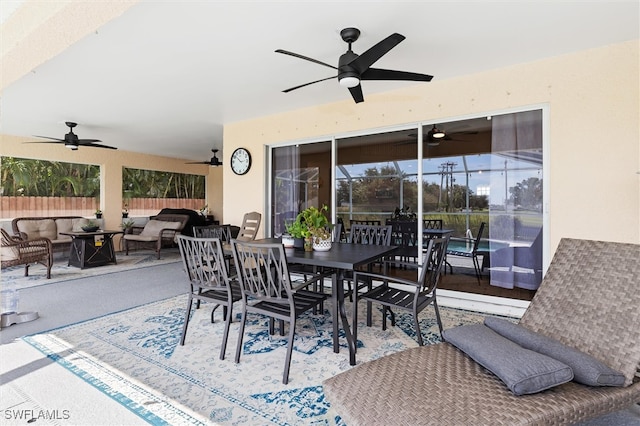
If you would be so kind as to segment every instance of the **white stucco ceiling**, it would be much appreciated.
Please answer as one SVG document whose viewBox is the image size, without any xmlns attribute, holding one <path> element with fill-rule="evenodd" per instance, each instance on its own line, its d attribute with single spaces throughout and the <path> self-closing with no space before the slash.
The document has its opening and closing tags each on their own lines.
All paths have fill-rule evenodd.
<svg viewBox="0 0 640 426">
<path fill-rule="evenodd" d="M 79 122 L 76 132 L 81 138 L 94 138 L 121 149 L 195 160 L 209 159 L 211 147 L 222 148 L 222 130 L 225 123 L 351 98 L 348 92 L 333 79 L 284 94 L 281 90 L 332 75 L 332 69 L 273 52 L 281 47 L 334 65 L 347 47 L 338 34 L 345 27 L 356 26 L 363 33 L 352 49 L 359 54 L 392 33 L 399 32 L 407 38 L 376 63 L 375 67 L 432 74 L 435 81 L 639 38 L 639 2 L 595 2 L 490 2 L 482 1 L 448 2 L 416 1 L 408 2 L 246 1 L 143 1 L 5 88 L 1 96 L 0 132 L 20 136 L 44 135 L 62 138 L 67 131 L 64 121 Z M 409 82 L 365 82 L 363 86 L 365 101 L 370 94 L 416 84 Z"/>
</svg>

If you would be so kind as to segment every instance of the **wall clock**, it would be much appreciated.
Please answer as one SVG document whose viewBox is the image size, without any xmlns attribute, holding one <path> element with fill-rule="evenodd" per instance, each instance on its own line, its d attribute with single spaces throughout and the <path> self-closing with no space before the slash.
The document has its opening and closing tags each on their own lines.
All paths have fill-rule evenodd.
<svg viewBox="0 0 640 426">
<path fill-rule="evenodd" d="M 242 175 L 246 174 L 249 170 L 251 166 L 251 156 L 248 150 L 244 148 L 238 148 L 231 154 L 231 167 L 233 172 L 238 175 Z"/>
</svg>

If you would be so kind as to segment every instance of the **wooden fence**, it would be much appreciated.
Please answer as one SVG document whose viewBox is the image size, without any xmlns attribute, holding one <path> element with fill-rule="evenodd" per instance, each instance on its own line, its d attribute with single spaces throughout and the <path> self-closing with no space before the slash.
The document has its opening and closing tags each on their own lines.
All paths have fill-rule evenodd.
<svg viewBox="0 0 640 426">
<path fill-rule="evenodd" d="M 17 217 L 59 216 L 74 215 L 90 217 L 94 215 L 99 206 L 97 200 L 92 197 L 42 197 L 0 196 L 0 219 L 11 219 Z M 163 208 L 183 208 L 197 210 L 201 209 L 207 202 L 203 199 L 146 198 L 132 198 L 127 201 L 129 216 L 148 216 L 156 214 Z M 113 207 L 120 212 L 121 207 Z M 107 206 L 105 210 L 111 208 Z"/>
</svg>

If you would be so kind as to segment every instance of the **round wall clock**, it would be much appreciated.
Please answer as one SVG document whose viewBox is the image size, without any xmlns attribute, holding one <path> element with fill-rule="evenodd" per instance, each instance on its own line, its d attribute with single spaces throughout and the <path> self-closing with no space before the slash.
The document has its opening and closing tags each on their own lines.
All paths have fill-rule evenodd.
<svg viewBox="0 0 640 426">
<path fill-rule="evenodd" d="M 248 150 L 244 148 L 238 148 L 231 154 L 231 167 L 233 172 L 238 175 L 242 175 L 246 174 L 249 170 L 251 166 L 251 156 Z"/>
</svg>

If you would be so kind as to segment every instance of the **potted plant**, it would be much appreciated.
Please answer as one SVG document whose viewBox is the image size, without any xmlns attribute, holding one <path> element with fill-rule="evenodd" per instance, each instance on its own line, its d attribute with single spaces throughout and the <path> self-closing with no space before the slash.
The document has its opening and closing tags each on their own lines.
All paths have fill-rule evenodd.
<svg viewBox="0 0 640 426">
<path fill-rule="evenodd" d="M 132 229 L 135 224 L 135 221 L 132 219 L 127 219 L 121 223 L 121 227 L 123 230 L 125 234 L 131 234 L 133 231 L 133 229 Z"/>
<path fill-rule="evenodd" d="M 306 238 L 311 240 L 311 248 L 321 251 L 330 249 L 331 245 L 331 234 L 330 225 L 325 213 L 328 211 L 328 207 L 324 205 L 319 209 L 313 206 L 309 207 L 300 213 L 301 222 L 305 224 L 307 229 L 307 233 Z M 308 240 L 305 247 L 305 250 L 308 243 Z"/>
<path fill-rule="evenodd" d="M 122 211 L 122 218 L 128 218 L 128 204 L 125 203 L 123 208 Z"/>
<path fill-rule="evenodd" d="M 102 210 L 98 209 L 95 211 L 95 215 L 97 219 L 101 219 L 102 217 Z"/>
<path fill-rule="evenodd" d="M 298 248 L 303 248 L 305 238 L 310 235 L 305 223 L 301 222 L 301 217 L 299 214 L 294 221 L 285 224 L 286 233 L 294 239 L 293 247 Z"/>
</svg>

